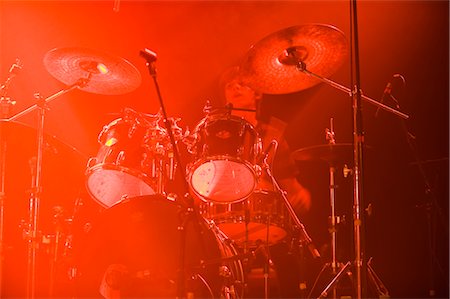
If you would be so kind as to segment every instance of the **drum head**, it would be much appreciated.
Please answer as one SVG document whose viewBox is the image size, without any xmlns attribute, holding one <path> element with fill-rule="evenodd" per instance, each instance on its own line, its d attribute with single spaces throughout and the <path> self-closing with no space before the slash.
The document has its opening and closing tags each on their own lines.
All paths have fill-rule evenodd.
<svg viewBox="0 0 450 299">
<path fill-rule="evenodd" d="M 114 165 L 98 165 L 91 169 L 90 169 L 87 175 L 87 188 L 91 196 L 100 204 L 104 207 L 111 207 L 115 204 L 121 201 L 122 197 L 126 196 L 128 198 L 147 195 L 152 195 L 156 193 L 151 186 L 146 183 L 145 175 L 144 175 L 132 170 L 118 167 Z"/>
<path fill-rule="evenodd" d="M 207 201 L 220 202 L 224 203 L 237 202 L 243 200 L 251 194 L 255 187 L 256 181 L 255 175 L 252 169 L 244 163 L 232 161 L 228 159 L 222 160 L 212 160 L 201 164 L 192 172 L 190 182 L 193 189 L 201 198 Z"/>
<path fill-rule="evenodd" d="M 99 297 L 99 286 L 112 292 L 120 292 L 120 297 L 133 298 L 142 297 L 149 298 L 176 297 L 177 290 L 180 285 L 186 289 L 186 293 L 192 293 L 198 298 L 209 298 L 219 296 L 221 287 L 221 279 L 219 273 L 221 255 L 216 236 L 205 224 L 204 219 L 193 213 L 186 219 L 186 211 L 177 204 L 159 195 L 152 195 L 133 198 L 122 202 L 105 211 L 93 224 L 84 244 L 79 248 L 75 250 L 78 271 L 77 286 L 81 297 Z M 180 253 L 184 253 L 184 280 L 179 279 L 179 271 L 181 264 Z M 181 242 L 183 233 L 187 242 Z M 177 229 L 183 224 L 184 230 Z"/>
</svg>

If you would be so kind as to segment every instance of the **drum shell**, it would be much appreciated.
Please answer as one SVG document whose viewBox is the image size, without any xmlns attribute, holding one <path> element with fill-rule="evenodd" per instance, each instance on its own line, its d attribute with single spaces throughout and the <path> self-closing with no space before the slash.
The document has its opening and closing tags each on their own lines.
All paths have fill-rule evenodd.
<svg viewBox="0 0 450 299">
<path fill-rule="evenodd" d="M 200 204 L 200 213 L 207 219 L 213 221 L 226 236 L 239 246 L 257 247 L 260 244 L 264 244 L 273 245 L 287 238 L 292 228 L 292 222 L 287 209 L 281 196 L 274 191 L 256 190 L 253 194 L 243 201 L 235 203 L 224 204 L 208 203 L 204 203 Z M 248 223 L 247 230 L 245 224 Z"/>
<path fill-rule="evenodd" d="M 195 130 L 195 144 L 189 151 L 194 154 L 194 159 L 198 160 L 210 158 L 215 158 L 232 159 L 236 161 L 246 162 L 255 165 L 262 149 L 261 142 L 257 133 L 253 126 L 244 119 L 233 115 L 212 115 L 205 118 L 198 124 Z"/>
<path fill-rule="evenodd" d="M 171 172 L 168 165 L 173 165 L 173 155 L 169 155 L 170 148 L 166 145 L 168 141 L 164 131 L 157 126 L 152 126 L 138 119 L 119 118 L 104 127 L 98 138 L 100 145 L 97 156 L 89 160 L 86 172 L 86 184 L 88 192 L 102 206 L 107 208 L 112 206 L 121 200 L 126 196 L 131 197 L 162 193 L 161 181 L 165 179 L 167 173 Z"/>
</svg>

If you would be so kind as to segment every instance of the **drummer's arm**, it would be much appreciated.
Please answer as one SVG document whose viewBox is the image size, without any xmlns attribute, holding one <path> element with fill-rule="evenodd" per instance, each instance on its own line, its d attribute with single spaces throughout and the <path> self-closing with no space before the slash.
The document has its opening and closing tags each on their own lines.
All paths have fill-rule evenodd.
<svg viewBox="0 0 450 299">
<path fill-rule="evenodd" d="M 300 215 L 309 211 L 311 206 L 311 195 L 308 189 L 301 185 L 297 179 L 298 171 L 294 160 L 291 159 L 289 146 L 287 142 L 283 137 L 287 124 L 279 119 L 271 116 L 268 123 L 259 123 L 263 133 L 263 143 L 266 149 L 272 140 L 276 140 L 278 143 L 277 156 L 274 162 L 274 174 L 280 186 L 286 193 L 289 200 L 296 212 Z"/>
<path fill-rule="evenodd" d="M 309 211 L 311 207 L 311 195 L 308 189 L 302 186 L 295 177 L 288 177 L 277 180 L 281 188 L 287 193 L 287 197 L 292 206 L 298 215 L 302 215 Z"/>
</svg>

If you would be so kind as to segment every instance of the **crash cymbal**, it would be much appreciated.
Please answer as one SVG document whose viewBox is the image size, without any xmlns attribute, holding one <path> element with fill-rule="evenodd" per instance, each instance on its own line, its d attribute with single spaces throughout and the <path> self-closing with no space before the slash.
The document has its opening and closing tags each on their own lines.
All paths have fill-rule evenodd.
<svg viewBox="0 0 450 299">
<path fill-rule="evenodd" d="M 349 162 L 352 160 L 353 146 L 351 143 L 343 143 L 339 144 L 327 144 L 308 147 L 296 150 L 290 155 L 294 160 L 301 161 L 324 161 L 329 163 L 342 162 Z"/>
<path fill-rule="evenodd" d="M 313 77 L 299 70 L 298 61 L 310 72 L 323 77 L 327 77 L 333 74 L 342 64 L 347 54 L 347 41 L 343 33 L 338 29 L 330 25 L 320 24 L 307 24 L 285 28 L 269 35 L 253 45 L 244 58 L 240 68 L 243 76 L 247 79 L 250 86 L 261 92 L 269 94 L 285 94 L 303 90 L 320 83 L 319 79 Z"/>
<path fill-rule="evenodd" d="M 138 70 L 129 62 L 122 58 L 94 50 L 75 47 L 57 48 L 47 52 L 44 58 L 44 64 L 48 72 L 57 79 L 67 85 L 73 85 L 81 79 L 87 79 L 87 83 L 79 88 L 82 90 L 93 93 L 107 95 L 115 95 L 128 93 L 136 89 L 141 83 L 141 76 Z"/>
</svg>

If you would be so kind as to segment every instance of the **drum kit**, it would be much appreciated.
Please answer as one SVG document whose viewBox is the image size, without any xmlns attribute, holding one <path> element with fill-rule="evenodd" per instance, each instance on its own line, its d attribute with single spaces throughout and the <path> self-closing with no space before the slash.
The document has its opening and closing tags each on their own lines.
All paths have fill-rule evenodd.
<svg viewBox="0 0 450 299">
<path fill-rule="evenodd" d="M 270 246 L 288 240 L 295 240 L 298 246 L 309 246 L 314 257 L 320 256 L 281 188 L 264 162 L 263 143 L 254 126 L 242 118 L 232 114 L 232 109 L 209 110 L 192 132 L 186 132 L 178 124 L 179 118 L 168 118 L 163 109 L 155 114 L 142 113 L 126 107 L 121 116 L 105 126 L 98 136 L 99 149 L 97 155 L 88 160 L 85 175 L 85 186 L 90 196 L 103 210 L 83 236 L 67 236 L 79 240 L 68 247 L 75 258 L 70 272 L 79 297 L 95 297 L 99 292 L 105 297 L 212 297 L 241 298 L 252 295 L 246 290 L 248 261 Z M 321 77 L 299 71 L 299 67 L 326 77 L 332 75 L 341 65 L 347 53 L 346 39 L 341 31 L 329 25 L 311 24 L 287 28 L 270 35 L 253 46 L 242 61 L 241 69 L 252 87 L 265 93 L 282 94 L 304 90 L 322 82 Z M 66 85 L 65 89 L 45 99 L 39 98 L 37 104 L 12 117 L 3 119 L 1 124 L 13 121 L 35 109 L 39 109 L 38 152 L 43 146 L 43 128 L 46 104 L 65 93 L 75 89 L 97 94 L 112 95 L 127 93 L 137 88 L 142 80 L 139 71 L 124 59 L 84 48 L 56 48 L 45 55 L 44 64 L 49 73 Z M 39 192 L 33 192 L 30 201 L 30 223 L 26 226 L 29 246 L 27 287 L 29 297 L 34 297 L 35 291 L 36 255 L 39 231 Z M 298 150 L 291 156 L 296 160 L 317 160 L 333 161 L 351 153 L 351 144 L 333 144 Z M 180 170 L 188 188 L 185 194 L 172 194 L 168 187 L 168 182 L 177 180 L 176 170 Z M 263 172 L 268 174 L 275 186 L 270 190 L 258 189 L 258 182 Z M 185 144 L 191 161 L 182 166 L 176 148 L 181 143 Z M 42 187 L 39 178 L 43 155 L 38 153 L 36 178 L 32 189 L 39 191 Z M 155 63 L 155 57 L 147 58 L 147 65 Z M 333 257 L 333 268 L 337 263 Z"/>
</svg>

